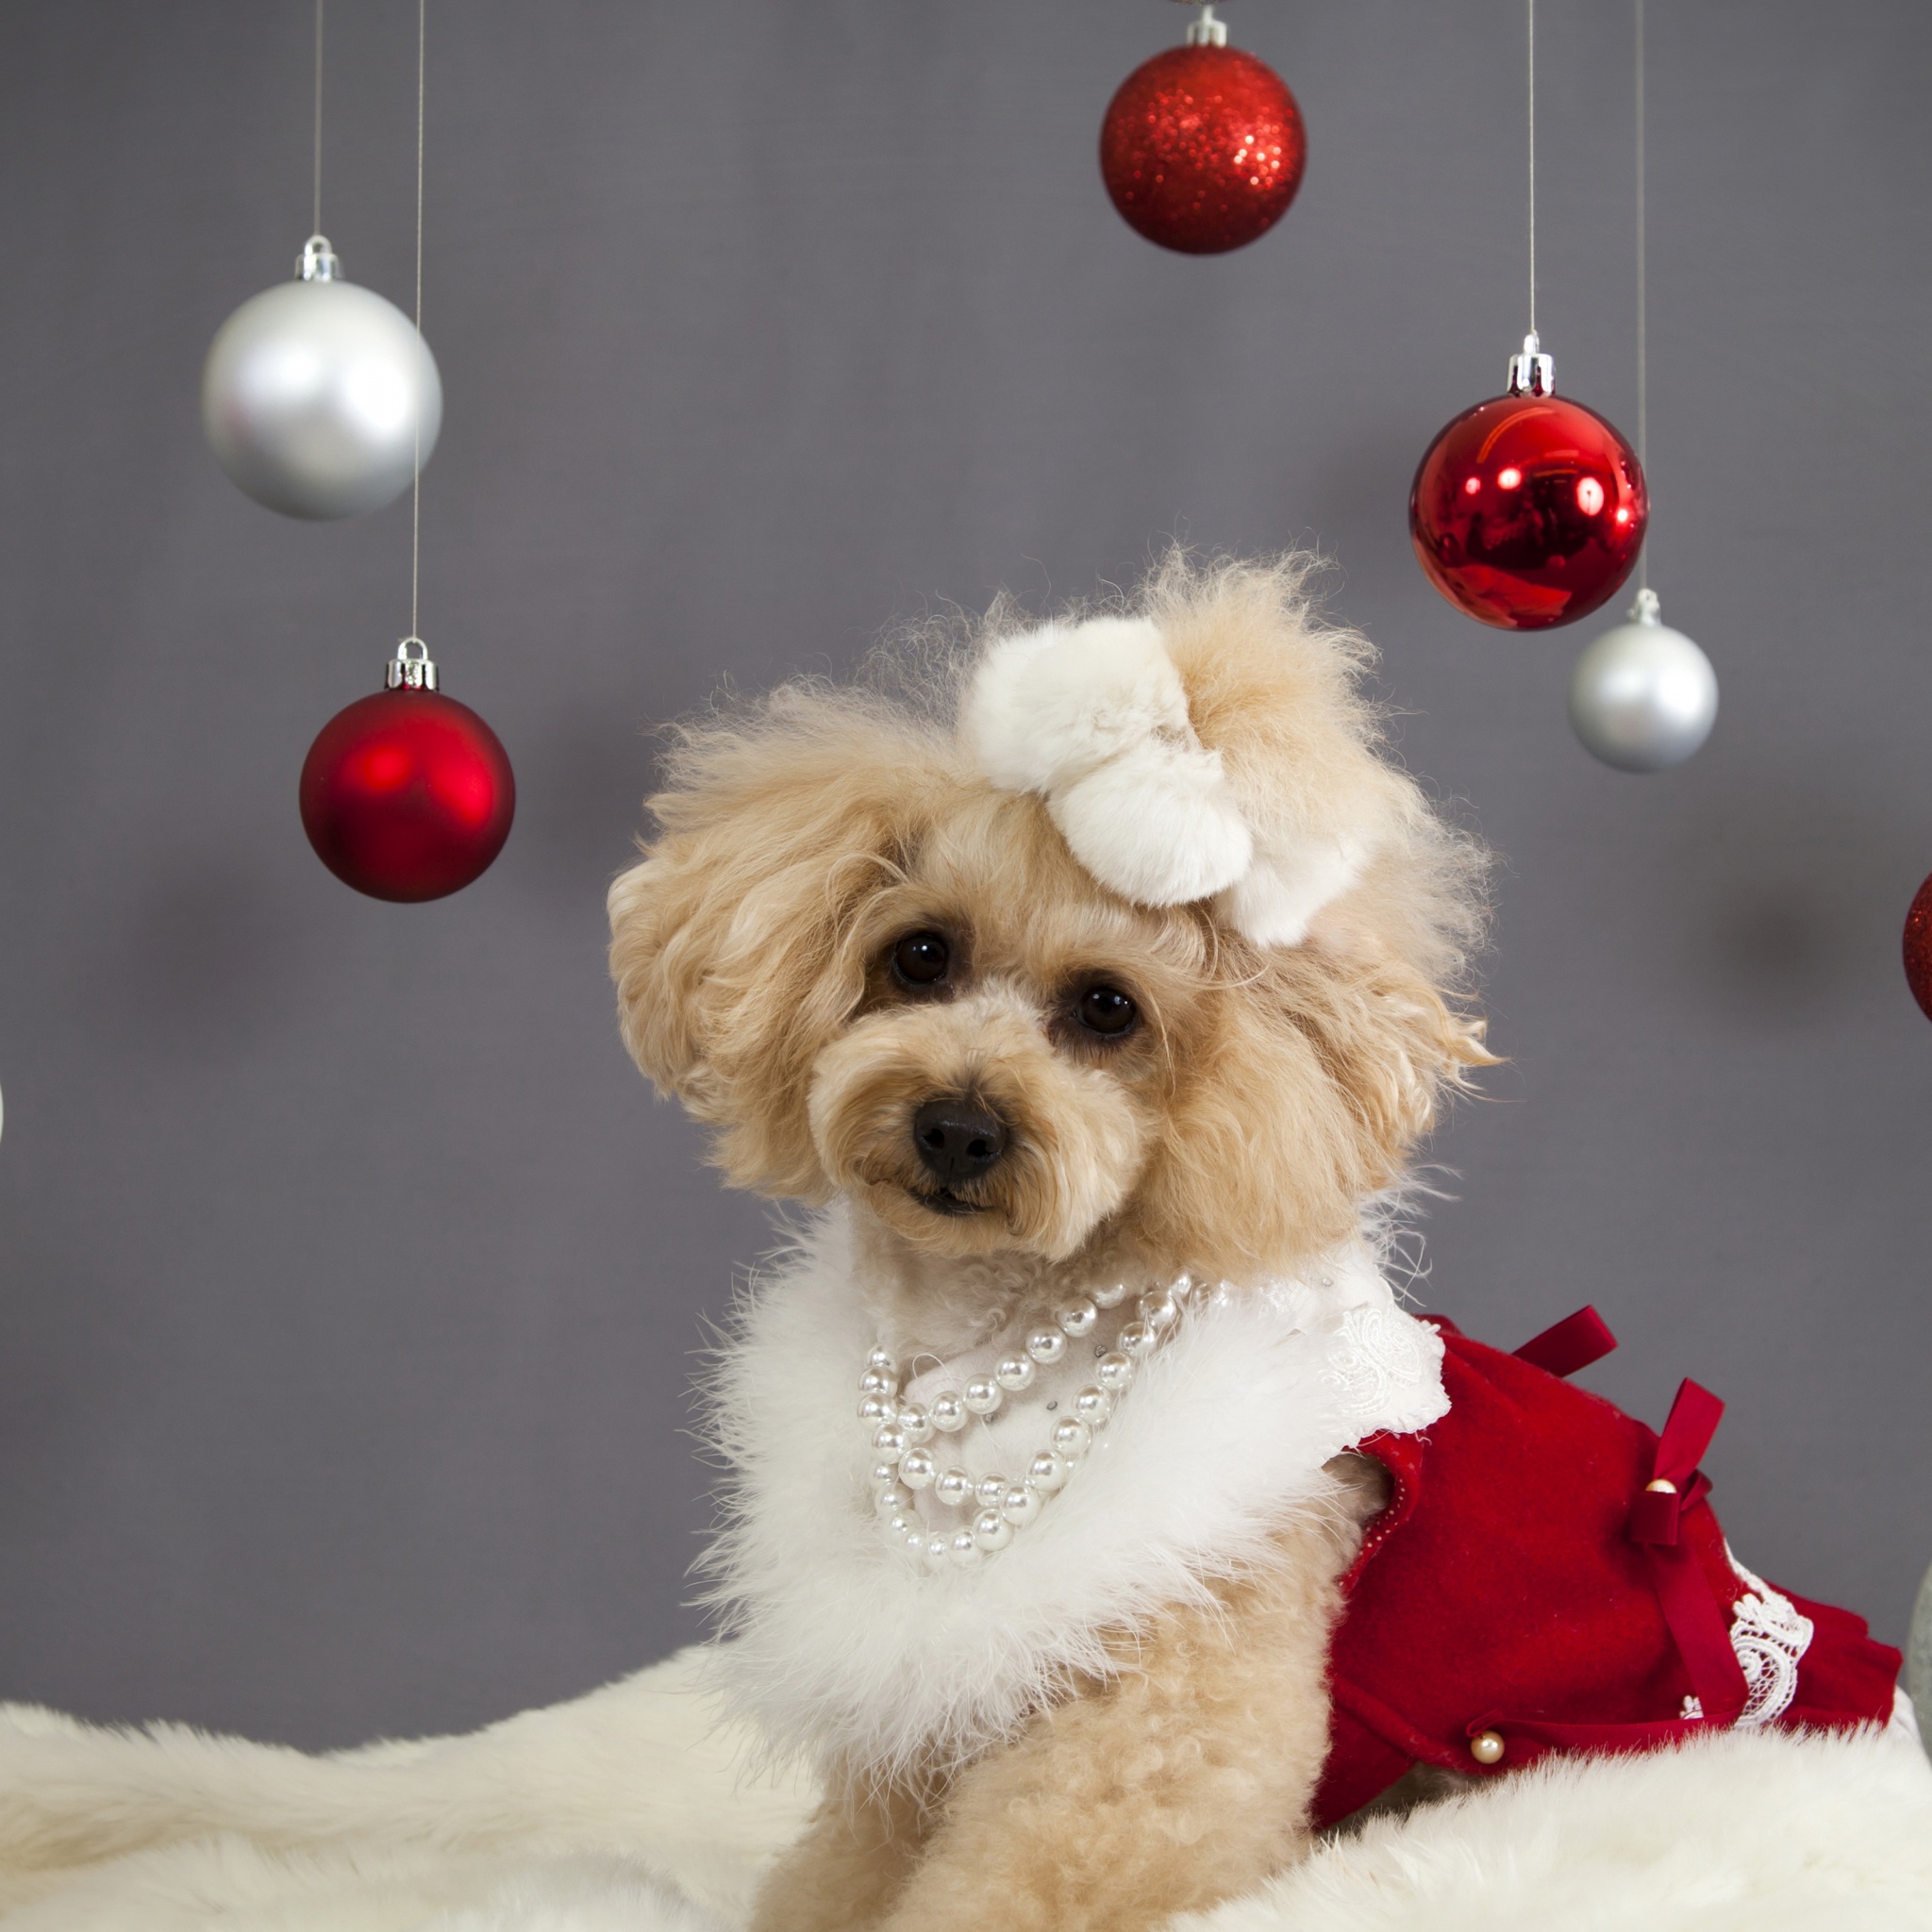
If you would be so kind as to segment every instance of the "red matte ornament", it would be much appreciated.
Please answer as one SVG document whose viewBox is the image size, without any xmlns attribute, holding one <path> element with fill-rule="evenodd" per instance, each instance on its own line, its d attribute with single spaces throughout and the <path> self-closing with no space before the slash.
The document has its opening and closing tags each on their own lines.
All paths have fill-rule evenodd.
<svg viewBox="0 0 1932 1932">
<path fill-rule="evenodd" d="M 1551 393 L 1548 358 L 1538 353 L 1533 336 L 1514 359 L 1510 392 L 1464 411 L 1439 434 L 1421 461 L 1410 491 L 1409 521 L 1416 555 L 1430 581 L 1452 604 L 1481 623 L 1511 630 L 1541 630 L 1574 621 L 1603 606 L 1624 584 L 1636 562 L 1648 519 L 1647 489 L 1635 451 L 1613 425 L 1586 406 Z"/>
<path fill-rule="evenodd" d="M 1928 876 L 1920 888 L 1908 910 L 1903 934 L 1903 955 L 1907 979 L 1914 997 L 1928 1019 L 1932 1019 L 1932 876 Z"/>
<path fill-rule="evenodd" d="M 1163 247 L 1189 254 L 1216 254 L 1247 245 L 1270 229 L 1291 204 L 1302 179 L 1307 143 L 1293 93 L 1267 64 L 1249 53 L 1210 41 L 1169 49 L 1142 64 L 1121 85 L 1108 109 L 1100 140 L 1101 171 L 1108 194 L 1124 219 L 1142 236 Z"/>
<path fill-rule="evenodd" d="M 505 750 L 489 724 L 472 709 L 436 691 L 434 664 L 405 656 L 413 640 L 408 640 L 390 668 L 390 687 L 345 707 L 321 729 L 305 760 L 298 790 L 303 825 L 319 858 L 344 883 L 372 898 L 405 903 L 438 899 L 462 890 L 491 866 L 508 839 L 515 809 L 514 776 Z"/>
</svg>

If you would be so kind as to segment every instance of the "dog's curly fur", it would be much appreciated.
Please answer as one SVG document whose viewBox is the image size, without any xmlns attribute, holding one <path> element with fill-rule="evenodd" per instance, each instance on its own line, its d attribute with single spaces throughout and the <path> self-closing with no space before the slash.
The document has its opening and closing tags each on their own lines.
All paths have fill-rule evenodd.
<svg viewBox="0 0 1932 1932">
<path fill-rule="evenodd" d="M 611 888 L 612 960 L 625 1041 L 643 1071 L 716 1131 L 715 1158 L 731 1183 L 779 1198 L 851 1202 L 861 1285 L 890 1347 L 946 1354 L 975 1344 L 1106 1274 L 1168 1278 L 1184 1269 L 1240 1282 L 1287 1274 L 1357 1231 L 1371 1203 L 1399 1179 L 1448 1089 L 1490 1058 L 1459 995 L 1481 913 L 1481 858 L 1391 758 L 1360 681 L 1374 656 L 1362 637 L 1322 622 L 1307 597 L 1308 558 L 1198 564 L 1176 552 L 1116 611 L 1155 621 L 1185 689 L 1190 720 L 1260 827 L 1324 827 L 1366 855 L 1349 885 L 1295 946 L 1257 946 L 1204 902 L 1156 910 L 1126 902 L 1081 869 L 1041 797 L 998 789 L 981 774 L 956 720 L 963 679 L 1018 618 L 1001 606 L 974 634 L 928 638 L 914 665 L 854 689 L 805 682 L 686 728 L 675 742 L 644 858 Z M 1282 1530 L 1274 1567 L 1128 1638 L 1131 1668 L 1034 1714 L 1021 1734 L 965 1768 L 908 1787 L 846 1763 L 815 1828 L 763 1894 L 759 1932 L 879 1924 L 912 1931 L 1140 1926 L 1240 1890 L 1296 1857 L 1327 1730 L 1323 1660 L 1343 1572 L 1373 1507 L 1357 1472 L 1341 1469 L 1329 1508 Z M 967 1093 L 1005 1123 L 1009 1148 L 984 1177 L 938 1201 L 909 1129 L 917 1107 Z M 1081 992 L 1101 983 L 1131 995 L 1139 1023 L 1118 1041 L 1094 1037 L 1074 1019 Z M 932 988 L 908 987 L 890 967 L 895 944 L 913 932 L 943 936 L 949 968 Z"/>
</svg>

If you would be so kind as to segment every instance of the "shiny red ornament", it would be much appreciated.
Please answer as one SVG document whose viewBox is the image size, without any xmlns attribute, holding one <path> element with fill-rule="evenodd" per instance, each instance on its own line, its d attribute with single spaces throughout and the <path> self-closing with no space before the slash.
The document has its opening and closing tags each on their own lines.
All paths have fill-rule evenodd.
<svg viewBox="0 0 1932 1932">
<path fill-rule="evenodd" d="M 1164 247 L 1188 254 L 1216 254 L 1247 245 L 1271 228 L 1291 204 L 1303 177 L 1307 139 L 1296 100 L 1277 74 L 1255 56 L 1222 43 L 1173 47 L 1142 64 L 1121 85 L 1108 107 L 1101 134 L 1100 161 L 1106 188 L 1119 212 L 1141 236 Z"/>
<path fill-rule="evenodd" d="M 343 882 L 372 898 L 406 903 L 441 899 L 468 886 L 492 864 L 508 836 L 515 808 L 514 776 L 502 744 L 480 715 L 435 690 L 434 666 L 400 656 L 391 669 L 391 687 L 348 705 L 322 728 L 306 758 L 298 789 L 303 825 L 319 858 Z"/>
<path fill-rule="evenodd" d="M 1439 434 L 1421 461 L 1411 490 L 1408 520 L 1416 555 L 1435 588 L 1471 617 L 1502 629 L 1541 630 L 1572 622 L 1602 607 L 1624 582 L 1637 561 L 1648 516 L 1647 489 L 1635 452 L 1612 425 L 1585 406 L 1549 392 L 1548 359 L 1531 342 L 1511 367 L 1529 363 L 1535 378 L 1459 415 Z"/>
<path fill-rule="evenodd" d="M 1919 890 L 1908 910 L 1903 934 L 1903 955 L 1907 980 L 1921 1008 L 1928 1019 L 1932 1019 L 1932 876 L 1928 876 Z"/>
</svg>

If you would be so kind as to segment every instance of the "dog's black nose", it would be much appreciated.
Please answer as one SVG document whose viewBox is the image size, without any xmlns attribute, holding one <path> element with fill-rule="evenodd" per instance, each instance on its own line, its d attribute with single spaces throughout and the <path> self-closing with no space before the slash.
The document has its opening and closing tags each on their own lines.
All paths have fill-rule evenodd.
<svg viewBox="0 0 1932 1932">
<path fill-rule="evenodd" d="M 922 1162 L 946 1187 L 978 1179 L 1000 1160 L 1007 1143 L 1007 1129 L 999 1118 L 981 1103 L 964 1094 L 954 1094 L 925 1103 L 912 1116 L 912 1133 Z"/>
</svg>

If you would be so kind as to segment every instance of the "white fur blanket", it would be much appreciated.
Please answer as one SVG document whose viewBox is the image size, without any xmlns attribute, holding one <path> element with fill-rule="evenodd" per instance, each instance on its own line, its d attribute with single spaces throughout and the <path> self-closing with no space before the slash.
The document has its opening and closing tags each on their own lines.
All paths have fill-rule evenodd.
<svg viewBox="0 0 1932 1932">
<path fill-rule="evenodd" d="M 525 1714 L 469 1737 L 390 1745 L 320 1757 L 171 1728 L 108 1732 L 28 1707 L 0 1708 L 0 1924 L 8 1932 L 699 1932 L 741 1926 L 760 1872 L 801 1825 L 813 1795 L 803 1781 L 746 1778 L 744 1737 L 713 1725 L 688 1653 L 575 1703 Z M 1556 1766 L 1489 1785 L 1470 1796 L 1336 1840 L 1297 1871 L 1174 1932 L 1467 1932 L 1560 1927 L 1571 1932 L 1932 1932 L 1932 1764 L 1901 1734 L 1801 1738 L 1761 1733 L 1715 1737 L 1669 1755 Z"/>
</svg>

